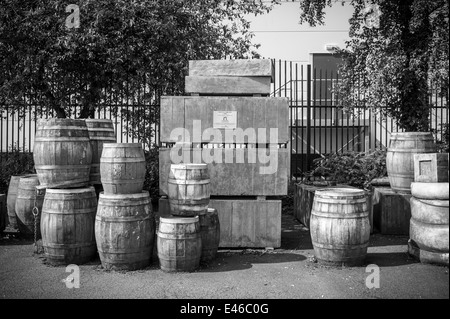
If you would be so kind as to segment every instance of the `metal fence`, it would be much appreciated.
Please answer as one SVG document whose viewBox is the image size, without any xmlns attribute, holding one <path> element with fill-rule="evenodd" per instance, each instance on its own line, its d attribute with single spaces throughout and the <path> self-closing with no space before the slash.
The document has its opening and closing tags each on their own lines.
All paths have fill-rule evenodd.
<svg viewBox="0 0 450 319">
<path fill-rule="evenodd" d="M 400 131 L 393 119 L 376 114 L 363 107 L 355 108 L 357 116 L 347 114 L 337 107 L 333 88 L 339 79 L 337 72 L 318 68 L 306 63 L 298 63 L 290 61 L 272 60 L 275 73 L 275 78 L 272 88 L 272 96 L 287 97 L 289 101 L 290 113 L 291 178 L 297 179 L 312 168 L 313 159 L 335 152 L 357 151 L 362 152 L 388 146 L 390 133 Z M 148 104 L 138 103 L 124 93 L 120 103 L 112 103 L 111 93 L 100 103 L 96 118 L 113 120 L 118 142 L 142 142 L 147 150 L 155 144 L 159 145 L 159 112 L 147 112 L 151 108 L 159 110 L 159 98 L 156 94 L 153 102 Z M 36 111 L 38 106 L 30 102 L 25 109 L 14 113 L 6 109 L 1 113 L 0 130 L 0 159 L 7 157 L 12 148 L 27 152 L 32 152 L 36 125 Z M 445 97 L 432 90 L 429 97 L 434 106 L 430 111 L 430 123 L 437 140 L 443 140 L 441 125 L 449 122 L 448 101 L 448 93 Z M 154 133 L 150 139 L 139 129 L 148 125 Z M 130 112 L 141 114 L 138 125 L 131 122 Z M 80 105 L 73 105 L 70 114 L 75 118 L 80 109 Z M 42 115 L 46 118 L 54 115 L 48 112 Z"/>
<path fill-rule="evenodd" d="M 373 113 L 370 108 L 356 105 L 352 114 L 346 113 L 336 106 L 336 97 L 332 91 L 339 79 L 339 75 L 336 71 L 318 68 L 308 63 L 296 63 L 291 61 L 273 60 L 275 71 L 275 80 L 273 86 L 272 96 L 287 97 L 289 101 L 290 113 L 291 171 L 291 178 L 297 179 L 312 168 L 313 160 L 331 153 L 352 151 L 363 152 L 388 147 L 391 132 L 402 132 L 392 118 Z M 443 140 L 442 124 L 449 123 L 448 100 L 448 91 L 445 97 L 439 94 L 434 88 L 430 93 L 430 101 L 433 106 L 430 110 L 430 125 L 436 140 Z"/>
</svg>

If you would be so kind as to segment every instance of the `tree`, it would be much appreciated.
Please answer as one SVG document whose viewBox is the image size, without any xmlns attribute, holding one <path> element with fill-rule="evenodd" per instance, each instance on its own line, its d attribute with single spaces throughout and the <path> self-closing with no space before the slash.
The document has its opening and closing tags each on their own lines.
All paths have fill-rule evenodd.
<svg viewBox="0 0 450 319">
<path fill-rule="evenodd" d="M 178 94 L 182 92 L 189 59 L 212 59 L 258 57 L 251 42 L 252 35 L 249 31 L 249 23 L 245 18 L 246 13 L 262 14 L 270 11 L 272 4 L 258 1 L 178 0 L 151 1 L 145 0 L 81 0 L 74 2 L 79 6 L 80 28 L 67 28 L 74 25 L 70 16 L 76 12 L 66 12 L 67 1 L 57 0 L 1 0 L 0 11 L 0 111 L 6 108 L 11 112 L 20 112 L 30 103 L 37 105 L 37 113 L 51 111 L 61 118 L 71 115 L 71 105 L 80 105 L 76 116 L 80 118 L 93 117 L 95 111 L 102 107 L 106 99 L 114 105 L 123 103 L 123 95 L 131 97 L 131 103 L 156 101 L 163 94 Z M 157 118 L 158 108 L 148 108 L 131 114 L 132 125 L 141 133 L 149 129 L 140 127 L 143 118 Z"/>
<path fill-rule="evenodd" d="M 364 105 L 395 119 L 400 128 L 410 131 L 428 131 L 430 102 L 429 95 L 431 86 L 439 86 L 440 92 L 448 100 L 449 44 L 449 15 L 448 0 L 371 0 L 352 0 L 351 4 L 354 8 L 354 13 L 350 21 L 350 39 L 345 50 L 341 50 L 343 61 L 340 71 L 341 82 L 337 86 L 336 92 L 341 106 L 349 111 L 357 105 Z M 335 1 L 327 0 L 302 0 L 301 5 L 300 23 L 307 22 L 311 25 L 323 24 L 326 7 L 334 5 Z"/>
</svg>

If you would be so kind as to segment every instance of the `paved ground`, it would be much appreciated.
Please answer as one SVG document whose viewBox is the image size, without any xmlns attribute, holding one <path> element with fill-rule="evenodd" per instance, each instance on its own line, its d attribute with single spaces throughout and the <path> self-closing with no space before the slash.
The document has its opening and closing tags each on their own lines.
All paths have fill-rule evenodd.
<svg viewBox="0 0 450 319">
<path fill-rule="evenodd" d="M 366 267 L 343 268 L 334 268 L 322 266 L 312 260 L 313 250 L 308 231 L 290 215 L 283 215 L 282 248 L 274 251 L 254 250 L 220 250 L 216 260 L 193 273 L 166 273 L 160 270 L 156 258 L 151 266 L 144 270 L 129 272 L 104 271 L 98 259 L 88 264 L 80 266 L 81 276 L 79 289 L 68 289 L 64 281 L 71 274 L 63 267 L 54 267 L 46 265 L 44 255 L 35 255 L 33 243 L 15 238 L 1 238 L 0 243 L 0 298 L 62 298 L 66 299 L 79 298 L 101 298 L 204 299 L 255 299 L 355 299 L 360 298 L 409 299 L 432 298 L 449 299 L 449 280 L 447 267 L 421 264 L 410 258 L 406 252 L 407 237 L 372 235 L 366 263 L 380 266 L 380 287 L 371 289 L 366 287 L 366 278 L 373 273 L 366 271 Z"/>
</svg>

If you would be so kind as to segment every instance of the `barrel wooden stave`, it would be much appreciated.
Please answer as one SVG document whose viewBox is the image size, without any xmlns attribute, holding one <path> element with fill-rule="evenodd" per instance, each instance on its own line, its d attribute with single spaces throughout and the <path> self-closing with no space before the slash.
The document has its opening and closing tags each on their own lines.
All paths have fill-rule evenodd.
<svg viewBox="0 0 450 319">
<path fill-rule="evenodd" d="M 102 265 L 105 269 L 128 270 L 134 270 L 144 268 L 150 265 L 154 246 L 156 227 L 149 194 L 146 190 L 140 194 L 110 195 L 100 194 L 95 225 L 95 235 L 99 254 Z"/>
<path fill-rule="evenodd" d="M 200 225 L 198 217 L 186 217 L 182 218 L 172 217 L 166 218 L 160 217 L 159 228 L 157 234 L 157 251 L 161 269 L 167 272 L 191 272 L 198 268 L 200 264 L 202 249 L 202 240 L 200 232 Z"/>
<path fill-rule="evenodd" d="M 136 194 L 142 192 L 145 179 L 146 165 L 145 156 L 141 144 L 137 143 L 104 143 L 103 148 L 102 155 L 100 159 L 100 171 L 101 181 L 105 194 Z"/>
<path fill-rule="evenodd" d="M 390 183 L 393 190 L 400 193 L 409 194 L 411 193 L 411 183 L 414 182 L 414 155 L 424 153 L 432 153 L 436 152 L 436 145 L 434 141 L 432 133 L 420 132 L 403 132 L 399 133 L 391 133 L 391 137 L 386 157 L 386 164 Z"/>
<path fill-rule="evenodd" d="M 207 212 L 199 214 L 199 219 L 201 236 L 202 240 L 202 245 L 201 262 L 209 262 L 215 259 L 218 249 L 220 241 L 220 223 L 218 214 L 216 209 L 212 208 L 208 208 Z"/>
<path fill-rule="evenodd" d="M 38 194 L 35 187 L 39 186 L 39 181 L 37 175 L 28 175 L 20 178 L 17 190 L 17 195 L 15 205 L 16 220 L 19 231 L 23 236 L 29 237 L 34 235 L 36 230 L 36 239 L 41 239 L 40 224 L 41 214 L 45 191 Z M 34 213 L 38 214 L 35 221 Z M 33 214 L 34 207 L 36 207 L 36 210 Z"/>
<path fill-rule="evenodd" d="M 78 264 L 83 264 L 91 260 L 94 256 L 96 252 L 96 244 L 95 240 L 94 227 L 97 205 L 97 201 L 95 191 L 93 187 L 88 188 L 70 189 L 47 189 L 42 210 L 41 223 L 42 242 L 46 259 L 48 263 L 57 265 Z"/>
<path fill-rule="evenodd" d="M 42 119 L 37 122 L 37 127 L 34 145 L 33 157 L 37 174 L 41 185 L 50 188 L 84 187 L 88 185 L 89 181 L 90 166 L 92 161 L 92 148 L 90 144 L 88 131 L 84 120 L 51 118 L 53 119 Z"/>
<path fill-rule="evenodd" d="M 207 212 L 208 207 L 210 200 L 210 178 L 207 164 L 179 164 L 175 165 L 171 165 L 168 181 L 168 193 L 170 210 L 172 215 L 189 217 L 196 216 L 201 213 Z"/>
<path fill-rule="evenodd" d="M 369 243 L 370 234 L 369 211 L 367 196 L 364 191 L 347 189 L 316 190 L 311 214 L 310 227 L 311 237 L 317 261 L 322 263 L 332 265 L 358 266 L 364 263 L 366 256 Z"/>
<path fill-rule="evenodd" d="M 7 200 L 7 204 L 8 218 L 10 227 L 14 228 L 18 228 L 17 221 L 15 210 L 15 206 L 17 195 L 18 186 L 20 179 L 23 176 L 11 176 L 10 181 L 10 183 L 8 189 Z"/>
<path fill-rule="evenodd" d="M 90 183 L 93 185 L 101 185 L 100 168 L 100 159 L 102 154 L 103 148 L 104 143 L 116 143 L 117 141 L 116 135 L 114 130 L 114 126 L 112 120 L 104 119 L 86 119 L 85 121 L 88 129 L 90 142 L 92 150 L 92 159 L 90 173 Z"/>
</svg>

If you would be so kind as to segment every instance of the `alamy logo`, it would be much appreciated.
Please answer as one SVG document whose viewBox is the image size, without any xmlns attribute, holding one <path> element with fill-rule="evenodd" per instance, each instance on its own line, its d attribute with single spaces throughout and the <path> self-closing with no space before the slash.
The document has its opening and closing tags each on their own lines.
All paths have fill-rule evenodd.
<svg viewBox="0 0 450 319">
<path fill-rule="evenodd" d="M 80 13 L 79 6 L 74 4 L 69 4 L 66 8 L 66 12 L 71 14 L 66 18 L 65 23 L 66 28 L 70 29 L 75 28 L 79 28 L 80 26 Z"/>
<path fill-rule="evenodd" d="M 379 266 L 373 264 L 366 266 L 366 273 L 370 273 L 366 279 L 366 287 L 370 289 L 379 288 L 380 288 L 380 270 Z"/>
<path fill-rule="evenodd" d="M 259 173 L 263 175 L 268 175 L 276 173 L 278 169 L 278 128 L 260 128 L 256 129 L 252 128 L 243 129 L 238 127 L 233 129 L 225 129 L 223 130 L 209 127 L 202 131 L 201 120 L 193 120 L 192 132 L 185 128 L 176 128 L 171 131 L 170 140 L 174 141 L 178 141 L 171 150 L 170 157 L 172 164 L 204 163 L 209 164 L 214 163 L 218 164 L 225 163 L 248 163 L 253 164 L 258 163 L 262 164 L 259 169 Z M 234 148 L 232 152 L 226 150 L 228 148 L 206 148 L 199 152 L 194 151 L 194 149 L 184 148 L 186 144 L 194 143 L 194 141 L 209 141 L 209 145 L 237 144 L 246 146 L 243 148 Z M 257 146 L 262 144 L 262 148 Z"/>
<path fill-rule="evenodd" d="M 76 288 L 80 288 L 80 271 L 79 266 L 71 264 L 66 267 L 66 272 L 72 273 L 68 276 L 68 277 L 62 280 L 65 284 L 67 288 L 71 289 Z"/>
</svg>

